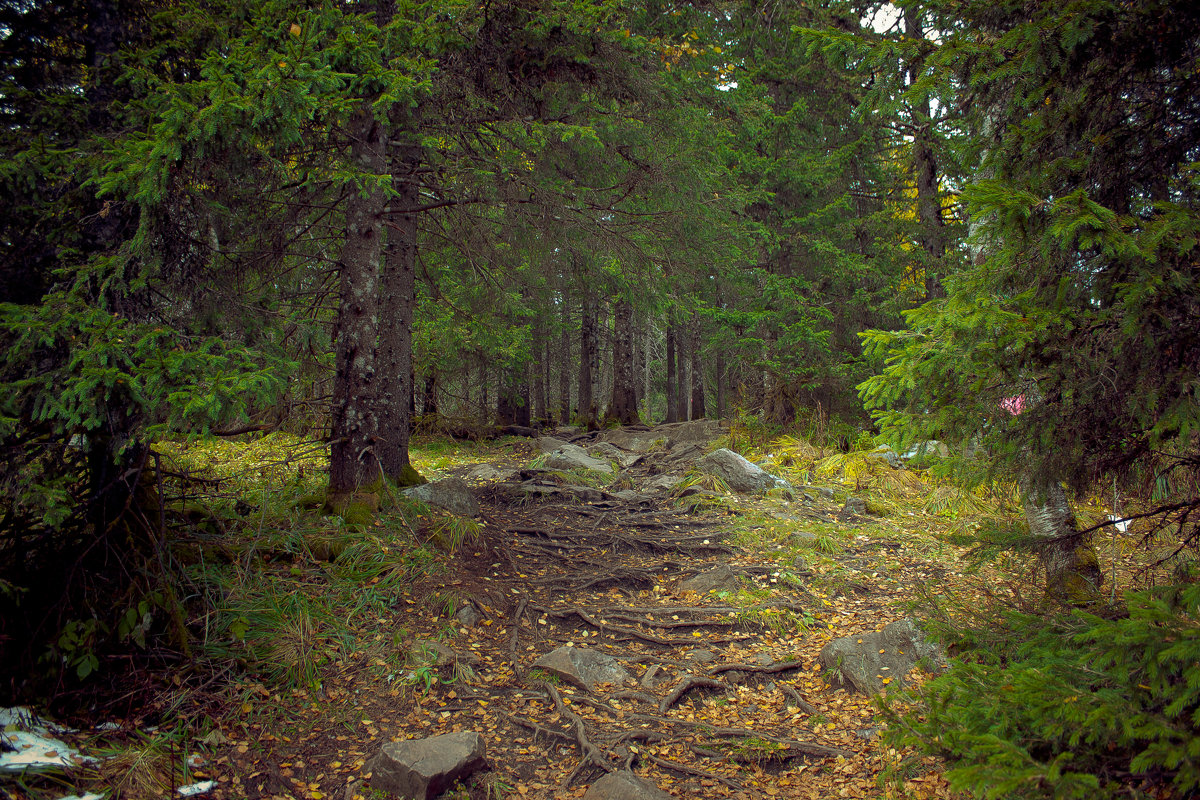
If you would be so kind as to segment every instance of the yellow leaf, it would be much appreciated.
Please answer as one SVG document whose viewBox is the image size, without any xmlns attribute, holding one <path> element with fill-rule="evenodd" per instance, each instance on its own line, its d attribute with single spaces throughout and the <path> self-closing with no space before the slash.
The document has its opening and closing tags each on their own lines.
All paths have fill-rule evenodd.
<svg viewBox="0 0 1200 800">
<path fill-rule="evenodd" d="M 298 24 L 294 23 L 290 27 L 289 31 L 292 36 L 297 37 L 301 36 L 301 28 Z"/>
</svg>

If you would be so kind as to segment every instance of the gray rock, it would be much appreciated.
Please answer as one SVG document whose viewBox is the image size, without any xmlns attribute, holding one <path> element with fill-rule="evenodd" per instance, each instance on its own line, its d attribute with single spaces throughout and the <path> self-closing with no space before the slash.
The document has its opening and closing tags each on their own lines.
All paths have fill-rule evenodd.
<svg viewBox="0 0 1200 800">
<path fill-rule="evenodd" d="M 479 506 L 472 494 L 469 485 L 463 480 L 456 478 L 447 478 L 441 480 L 403 489 L 402 494 L 425 503 L 447 509 L 459 515 L 473 517 L 479 514 Z"/>
<path fill-rule="evenodd" d="M 849 497 L 846 501 L 841 511 L 842 515 L 855 515 L 862 516 L 868 514 L 868 508 L 866 503 L 863 499 L 855 497 Z"/>
<path fill-rule="evenodd" d="M 637 455 L 623 451 L 609 442 L 599 442 L 587 448 L 588 455 L 609 462 L 615 461 L 624 468 L 628 466 L 636 459 Z"/>
<path fill-rule="evenodd" d="M 906 452 L 900 456 L 904 459 L 909 459 L 920 456 L 927 455 L 945 458 L 949 456 L 949 450 L 948 446 L 937 440 L 927 440 L 914 443 Z"/>
<path fill-rule="evenodd" d="M 716 475 L 725 481 L 734 492 L 752 492 L 765 491 L 775 486 L 775 479 L 768 473 L 738 454 L 722 447 L 699 460 L 697 467 L 707 473 Z"/>
<path fill-rule="evenodd" d="M 653 664 L 647 668 L 640 680 L 640 684 L 645 688 L 652 689 L 659 683 L 658 677 L 661 667 L 657 664 Z"/>
<path fill-rule="evenodd" d="M 709 650 L 699 648 L 688 651 L 685 655 L 685 660 L 699 664 L 710 663 L 716 660 L 716 654 Z"/>
<path fill-rule="evenodd" d="M 374 789 L 395 794 L 410 800 L 430 800 L 443 792 L 454 783 L 482 768 L 485 764 L 484 741 L 476 732 L 457 732 L 423 739 L 387 743 L 365 766 L 372 775 L 370 785 Z"/>
<path fill-rule="evenodd" d="M 819 655 L 819 662 L 835 683 L 863 694 L 873 694 L 884 687 L 883 678 L 890 678 L 889 687 L 904 686 L 907 673 L 921 658 L 939 666 L 946 662 L 939 647 L 926 639 L 912 619 L 903 619 L 887 625 L 882 631 L 844 637 L 830 641 L 822 649 Z"/>
<path fill-rule="evenodd" d="M 544 466 L 550 469 L 561 470 L 586 469 L 609 474 L 613 473 L 612 466 L 606 461 L 591 457 L 584 448 L 577 445 L 565 444 L 548 454 L 544 462 Z"/>
<path fill-rule="evenodd" d="M 631 430 L 622 428 L 602 432 L 600 436 L 601 440 L 624 450 L 636 453 L 646 453 L 656 446 L 666 446 L 668 435 L 651 431 Z"/>
<path fill-rule="evenodd" d="M 678 474 L 663 474 L 654 477 L 645 484 L 645 489 L 653 491 L 669 491 L 678 483 L 682 480 L 682 476 Z"/>
<path fill-rule="evenodd" d="M 549 454 L 567 445 L 568 442 L 559 438 L 548 436 L 541 436 L 536 441 L 537 445 L 542 453 Z"/>
<path fill-rule="evenodd" d="M 457 612 L 456 617 L 459 623 L 467 627 L 475 627 L 481 622 L 481 616 L 476 608 L 469 604 L 464 606 Z"/>
<path fill-rule="evenodd" d="M 594 782 L 583 795 L 583 800 L 672 800 L 671 796 L 664 792 L 655 785 L 626 770 L 610 772 Z"/>
<path fill-rule="evenodd" d="M 547 499 L 560 498 L 570 501 L 587 503 L 596 502 L 604 499 L 605 493 L 597 489 L 567 484 L 561 485 L 548 485 L 532 481 L 528 481 L 511 488 L 509 493 L 518 499 Z"/>
<path fill-rule="evenodd" d="M 592 649 L 563 646 L 542 656 L 533 663 L 533 667 L 557 676 L 563 680 L 588 691 L 593 691 L 597 684 L 606 683 L 621 684 L 633 678 L 613 657 Z"/>
<path fill-rule="evenodd" d="M 829 501 L 833 501 L 835 496 L 833 490 L 827 487 L 822 487 L 807 485 L 796 487 L 807 493 L 813 494 L 822 499 Z"/>
<path fill-rule="evenodd" d="M 501 470 L 489 464 L 479 464 L 466 473 L 466 478 L 479 481 L 502 481 L 507 480 L 515 474 L 513 470 Z"/>
<path fill-rule="evenodd" d="M 882 459 L 891 467 L 897 469 L 903 467 L 903 459 L 890 447 L 886 445 L 881 445 L 867 454 L 867 458 L 872 459 Z"/>
<path fill-rule="evenodd" d="M 678 587 L 680 591 L 694 591 L 701 594 L 705 594 L 715 591 L 736 591 L 739 585 L 737 574 L 727 565 L 721 565 L 714 569 L 683 580 Z"/>
</svg>

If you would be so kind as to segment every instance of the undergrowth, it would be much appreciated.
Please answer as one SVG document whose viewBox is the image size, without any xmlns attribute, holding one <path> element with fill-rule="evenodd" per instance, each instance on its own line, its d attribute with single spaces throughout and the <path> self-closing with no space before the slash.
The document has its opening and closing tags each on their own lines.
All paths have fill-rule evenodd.
<svg viewBox="0 0 1200 800">
<path fill-rule="evenodd" d="M 1194 797 L 1200 787 L 1200 585 L 1192 584 L 1126 594 L 1126 611 L 1113 619 L 1082 611 L 1049 617 L 1008 610 L 983 615 L 973 610 L 973 625 L 941 624 L 937 633 L 957 656 L 949 670 L 900 701 L 883 704 L 893 745 L 910 745 L 948 760 L 951 789 L 987 798 L 1160 798 L 1168 786 L 1176 797 Z M 941 608 L 940 619 L 963 618 L 963 609 Z"/>
</svg>

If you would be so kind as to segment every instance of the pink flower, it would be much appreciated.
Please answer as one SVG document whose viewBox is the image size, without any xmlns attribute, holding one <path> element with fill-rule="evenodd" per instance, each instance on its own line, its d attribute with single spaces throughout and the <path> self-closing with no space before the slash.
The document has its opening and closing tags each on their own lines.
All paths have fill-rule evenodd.
<svg viewBox="0 0 1200 800">
<path fill-rule="evenodd" d="M 999 403 L 1001 408 L 1014 416 L 1020 415 L 1025 410 L 1026 406 L 1025 394 L 1009 397 L 1002 399 Z"/>
</svg>

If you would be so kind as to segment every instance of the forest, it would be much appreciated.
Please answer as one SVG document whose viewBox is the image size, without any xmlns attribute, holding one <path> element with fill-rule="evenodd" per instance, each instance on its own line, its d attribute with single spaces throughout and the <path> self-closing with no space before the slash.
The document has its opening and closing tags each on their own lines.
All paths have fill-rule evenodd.
<svg viewBox="0 0 1200 800">
<path fill-rule="evenodd" d="M 696 0 L 258 0 L 2 0 L 0 25 L 0 706 L 28 706 L 82 728 L 117 719 L 109 738 L 85 743 L 105 757 L 44 770 L 0 768 L 0 798 L 158 798 L 207 777 L 212 797 L 660 797 L 1189 797 L 1200 791 L 1200 7 L 1185 0 Z M 942 648 L 899 693 L 886 677 L 859 704 L 815 653 L 839 635 L 861 636 L 908 615 Z M 487 771 L 416 794 L 379 782 L 378 743 L 461 731 L 469 705 L 491 748 Z M 639 687 L 605 698 L 529 661 L 553 643 L 581 641 L 645 671 Z M 765 479 L 748 489 L 712 465 L 721 452 Z M 718 563 L 734 576 L 724 589 L 679 588 Z M 623 774 L 649 794 L 599 794 L 599 781 Z M 684 670 L 691 636 L 724 663 Z M 433 487 L 465 478 L 469 497 L 447 505 Z M 836 735 L 850 710 L 879 724 Z M 680 677 L 672 693 L 652 692 L 657 669 Z"/>
</svg>

